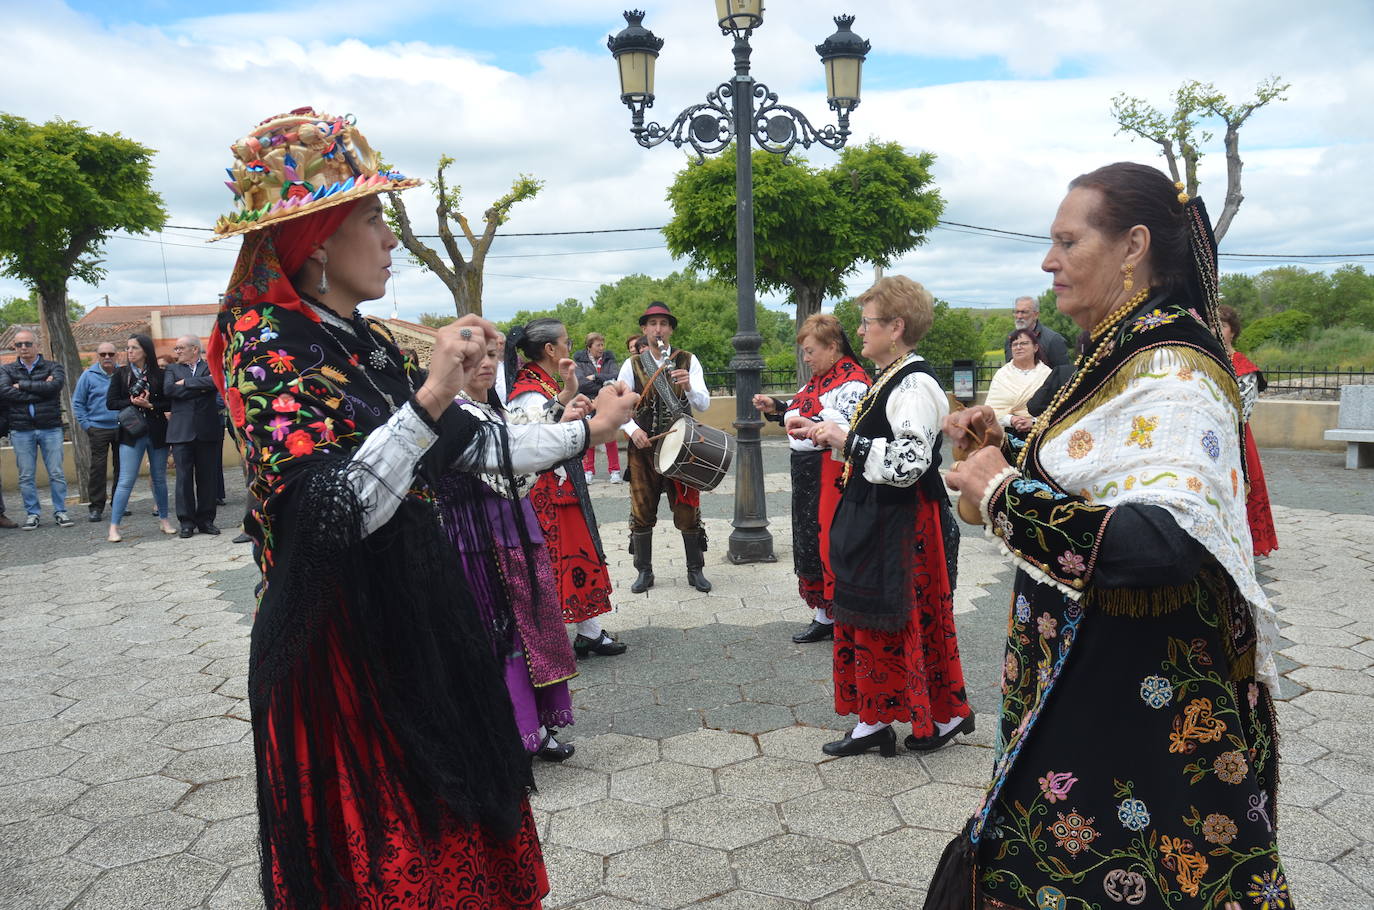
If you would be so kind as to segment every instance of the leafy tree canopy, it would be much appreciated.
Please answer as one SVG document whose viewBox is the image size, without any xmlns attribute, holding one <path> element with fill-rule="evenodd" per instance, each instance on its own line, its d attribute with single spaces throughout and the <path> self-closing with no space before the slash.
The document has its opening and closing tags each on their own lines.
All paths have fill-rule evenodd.
<svg viewBox="0 0 1374 910">
<path fill-rule="evenodd" d="M 167 218 L 159 195 L 151 189 L 153 150 L 116 134 L 95 133 L 75 123 L 58 119 L 39 126 L 17 116 L 0 113 L 0 224 L 0 272 L 37 288 L 64 286 L 71 277 L 87 283 L 97 283 L 106 273 L 96 255 L 109 233 L 118 230 L 139 233 L 160 229 Z"/>
<path fill-rule="evenodd" d="M 27 297 L 10 297 L 0 300 L 0 332 L 15 324 L 36 324 L 40 322 L 39 298 L 36 291 L 31 291 Z M 85 313 L 85 308 L 76 300 L 69 297 L 67 301 L 68 319 L 72 322 L 79 320 Z"/>
<path fill-rule="evenodd" d="M 589 307 L 573 297 L 546 311 L 518 311 L 510 321 L 501 325 L 504 330 L 540 317 L 555 317 L 566 325 L 574 351 L 583 347 L 587 333 L 599 332 L 606 336 L 608 347 L 622 362 L 626 353 L 625 338 L 639 332 L 638 319 L 651 300 L 666 302 L 680 322 L 673 338 L 674 345 L 695 353 L 706 371 L 727 369 L 734 352 L 731 340 L 737 328 L 736 289 L 731 285 L 699 276 L 695 271 L 689 270 L 660 279 L 632 274 L 615 283 L 602 285 L 594 294 Z M 768 367 L 791 368 L 794 363 L 793 343 L 795 334 L 788 314 L 756 305 L 756 321 L 764 340 L 761 352 Z"/>
<path fill-rule="evenodd" d="M 944 208 L 930 172 L 935 157 L 929 153 L 908 155 L 898 143 L 871 143 L 845 148 L 835 166 L 817 170 L 798 157 L 789 162 L 764 150 L 753 153 L 756 284 L 764 292 L 786 292 L 797 307 L 796 325 L 818 311 L 823 297 L 844 294 L 844 278 L 864 262 L 884 266 L 923 242 Z M 667 194 L 675 215 L 663 231 L 671 254 L 714 277 L 733 284 L 737 268 L 735 218 L 735 156 L 730 150 L 699 164 L 693 163 L 680 173 Z"/>
</svg>

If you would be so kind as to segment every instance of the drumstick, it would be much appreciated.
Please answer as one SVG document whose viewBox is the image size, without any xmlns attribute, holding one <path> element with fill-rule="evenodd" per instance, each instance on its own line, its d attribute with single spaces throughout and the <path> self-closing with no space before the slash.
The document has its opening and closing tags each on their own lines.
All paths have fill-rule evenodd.
<svg viewBox="0 0 1374 910">
<path fill-rule="evenodd" d="M 674 431 L 670 429 L 670 430 L 660 434 L 651 437 L 646 441 L 651 442 L 656 441 L 671 434 Z"/>
</svg>

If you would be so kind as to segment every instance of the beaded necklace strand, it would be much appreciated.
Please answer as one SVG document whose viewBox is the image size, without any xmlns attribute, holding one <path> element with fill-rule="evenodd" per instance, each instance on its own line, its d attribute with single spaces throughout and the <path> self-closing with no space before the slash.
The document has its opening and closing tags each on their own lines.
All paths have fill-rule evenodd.
<svg viewBox="0 0 1374 910">
<path fill-rule="evenodd" d="M 329 318 L 342 319 L 317 301 L 305 295 L 301 295 L 302 299 L 319 310 L 321 318 L 320 324 L 325 328 L 327 334 L 345 357 L 345 361 L 359 373 L 371 387 L 387 404 L 392 414 L 396 411 L 397 406 L 393 398 L 379 387 L 373 380 L 365 367 L 354 363 L 354 356 L 347 349 L 330 324 Z M 373 350 L 368 354 L 368 363 L 375 369 L 382 370 L 392 359 L 378 343 L 370 328 L 366 328 L 366 336 Z M 403 368 L 402 372 L 409 384 L 411 383 Z"/>
<path fill-rule="evenodd" d="M 1080 354 L 1076 362 L 1073 376 L 1056 394 L 1046 409 L 1036 421 L 1017 458 L 1016 467 L 1022 470 L 1034 443 L 1058 414 L 1059 410 L 1073 394 L 1085 376 L 1107 356 L 1109 346 L 1105 342 L 1096 344 L 1091 353 Z M 1090 340 L 1095 343 L 1113 331 L 1128 315 L 1149 298 L 1151 288 L 1145 287 L 1098 323 L 1090 332 Z"/>
</svg>

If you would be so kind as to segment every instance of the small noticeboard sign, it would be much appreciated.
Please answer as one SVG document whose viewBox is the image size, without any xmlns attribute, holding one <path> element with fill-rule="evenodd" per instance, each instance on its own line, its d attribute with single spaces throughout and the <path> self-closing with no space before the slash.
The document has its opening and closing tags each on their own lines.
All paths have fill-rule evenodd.
<svg viewBox="0 0 1374 910">
<path fill-rule="evenodd" d="M 955 360 L 953 364 L 952 377 L 952 391 L 955 398 L 961 402 L 968 404 L 972 403 L 975 397 L 975 363 L 970 360 Z"/>
</svg>

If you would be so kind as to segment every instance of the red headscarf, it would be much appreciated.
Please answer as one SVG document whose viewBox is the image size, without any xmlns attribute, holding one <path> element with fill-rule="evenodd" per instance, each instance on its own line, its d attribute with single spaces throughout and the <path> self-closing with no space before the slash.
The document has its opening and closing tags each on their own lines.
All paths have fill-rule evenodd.
<svg viewBox="0 0 1374 910">
<path fill-rule="evenodd" d="M 313 310 L 305 306 L 290 280 L 303 266 L 310 255 L 335 233 L 357 204 L 356 200 L 287 221 L 273 228 L 256 231 L 245 236 L 228 288 L 223 298 L 221 316 L 208 344 L 207 359 L 213 378 L 222 396 L 225 391 L 224 356 L 232 323 L 225 319 L 224 311 L 237 307 L 269 304 L 301 312 L 318 322 Z"/>
</svg>

